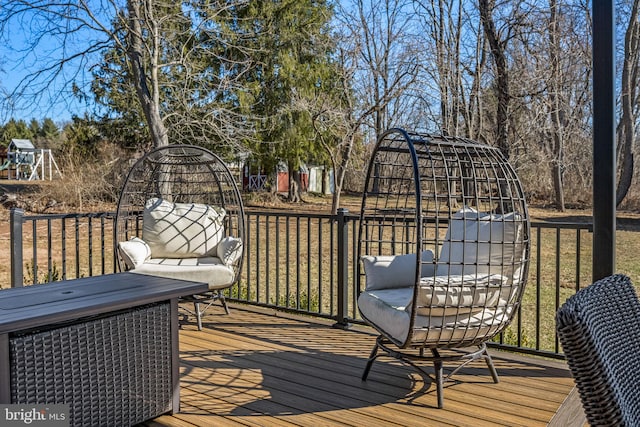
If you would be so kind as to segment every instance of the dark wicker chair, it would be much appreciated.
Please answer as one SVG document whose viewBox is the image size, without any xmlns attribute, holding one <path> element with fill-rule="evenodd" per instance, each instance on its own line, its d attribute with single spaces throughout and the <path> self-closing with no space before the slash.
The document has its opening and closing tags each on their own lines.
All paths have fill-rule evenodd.
<svg viewBox="0 0 640 427">
<path fill-rule="evenodd" d="M 245 220 L 243 203 L 235 179 L 221 158 L 208 150 L 198 146 L 180 145 L 170 145 L 153 150 L 144 156 L 132 167 L 122 188 L 117 208 L 114 239 L 120 270 L 172 278 L 209 283 L 209 293 L 184 298 L 193 302 L 198 329 L 202 328 L 202 313 L 218 299 L 229 314 L 223 291 L 238 281 L 243 261 Z"/>
<path fill-rule="evenodd" d="M 443 382 L 472 360 L 484 359 L 496 383 L 498 376 L 487 350 L 486 343 L 506 328 L 517 313 L 526 282 L 529 260 L 529 218 L 523 190 L 516 174 L 497 148 L 465 139 L 407 132 L 400 129 L 391 129 L 381 136 L 371 157 L 363 195 L 359 234 L 358 255 L 360 260 L 358 308 L 362 317 L 380 333 L 364 371 L 363 380 L 367 378 L 373 363 L 380 354 L 387 354 L 418 366 L 420 360 L 434 364 L 438 406 L 443 407 Z M 457 367 L 444 378 L 444 362 L 455 363 Z"/>
<path fill-rule="evenodd" d="M 623 275 L 614 275 L 598 281 L 570 297 L 556 314 L 556 326 L 559 339 L 576 384 L 588 423 L 595 426 L 640 426 L 640 303 L 630 279 Z"/>
</svg>

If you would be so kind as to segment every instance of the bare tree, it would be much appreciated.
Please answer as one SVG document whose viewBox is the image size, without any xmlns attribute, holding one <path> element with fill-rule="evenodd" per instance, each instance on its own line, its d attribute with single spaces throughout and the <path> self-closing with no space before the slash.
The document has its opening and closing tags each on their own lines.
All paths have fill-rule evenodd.
<svg viewBox="0 0 640 427">
<path fill-rule="evenodd" d="M 407 0 L 354 0 L 351 6 L 343 4 L 339 6 L 336 13 L 342 33 L 341 40 L 353 43 L 343 51 L 351 53 L 351 59 L 354 69 L 351 89 L 356 97 L 353 122 L 363 122 L 376 140 L 387 129 L 401 123 L 407 119 L 407 104 L 403 98 L 410 96 L 410 88 L 414 90 L 419 68 L 419 47 L 416 42 L 414 22 L 409 15 L 411 2 Z"/>
<path fill-rule="evenodd" d="M 562 54 L 559 38 L 559 34 L 558 3 L 556 0 L 549 0 L 550 16 L 548 22 L 549 56 L 550 58 L 550 75 L 548 89 L 549 93 L 551 126 L 552 148 L 551 168 L 555 199 L 556 208 L 561 211 L 565 210 L 564 190 L 563 181 L 564 155 L 564 145 L 563 130 L 566 112 L 563 107 L 561 100 L 561 80 L 560 57 Z"/>
<path fill-rule="evenodd" d="M 320 143 L 328 158 L 333 172 L 333 188 L 331 214 L 335 215 L 340 205 L 340 199 L 353 151 L 358 139 L 361 135 L 360 131 L 367 117 L 371 114 L 373 110 L 359 111 L 355 104 L 356 100 L 351 91 L 355 72 L 354 63 L 354 46 L 347 50 L 345 40 L 337 54 L 337 68 L 341 74 L 338 79 L 333 82 L 328 82 L 332 87 L 323 86 L 322 90 L 318 90 L 313 99 L 300 99 L 301 109 L 308 111 L 310 115 L 316 139 Z"/>
<path fill-rule="evenodd" d="M 584 147 L 591 139 L 589 130 L 590 110 L 585 106 L 590 104 L 590 56 L 587 49 L 589 37 L 581 23 L 580 15 L 583 11 L 580 7 L 561 0 L 549 0 L 548 7 L 541 7 L 534 15 L 532 19 L 548 23 L 538 31 L 532 31 L 532 40 L 540 46 L 528 48 L 527 52 L 536 64 L 535 73 L 544 78 L 536 80 L 543 86 L 539 90 L 529 89 L 534 104 L 540 102 L 540 113 L 537 117 L 530 114 L 528 122 L 534 121 L 541 124 L 537 127 L 540 137 L 540 144 L 548 162 L 552 191 L 553 203 L 560 212 L 565 210 L 565 194 L 568 178 L 577 183 L 575 176 L 579 174 L 586 177 L 585 183 L 590 182 L 582 163 L 591 156 L 584 156 L 582 161 L 576 161 L 576 155 L 580 155 Z"/>
<path fill-rule="evenodd" d="M 507 52 L 510 70 L 510 94 L 509 117 L 510 159 L 529 179 L 531 192 L 537 196 L 551 198 L 554 205 L 561 211 L 565 209 L 567 184 L 572 185 L 571 196 L 572 202 L 578 201 L 590 183 L 589 172 L 585 166 L 590 160 L 589 146 L 590 136 L 590 66 L 588 20 L 585 25 L 584 9 L 572 2 L 550 0 L 546 3 L 525 4 L 526 10 L 504 11 L 502 28 L 506 35 L 506 25 L 517 26 L 512 29 Z"/>
<path fill-rule="evenodd" d="M 638 85 L 640 81 L 640 23 L 638 18 L 639 0 L 634 0 L 629 13 L 628 25 L 625 32 L 624 43 L 624 56 L 622 70 L 621 111 L 620 124 L 618 128 L 618 147 L 621 169 L 616 194 L 616 202 L 619 206 L 627 195 L 632 182 L 634 167 L 634 159 L 633 146 L 635 142 L 636 132 L 638 89 Z"/>
<path fill-rule="evenodd" d="M 306 109 L 311 116 L 316 137 L 326 152 L 334 172 L 334 190 L 332 204 L 332 213 L 336 213 L 340 203 L 340 196 L 356 144 L 369 136 L 375 140 L 389 127 L 399 124 L 407 115 L 407 104 L 403 99 L 415 85 L 419 65 L 416 54 L 415 38 L 410 32 L 412 24 L 406 15 L 410 2 L 395 0 L 376 1 L 372 0 L 355 0 L 352 5 L 338 4 L 336 13 L 338 26 L 336 32 L 338 46 L 336 60 L 340 75 L 333 86 L 317 93 L 315 98 L 307 101 Z"/>
<path fill-rule="evenodd" d="M 509 157 L 510 144 L 509 143 L 509 106 L 511 97 L 509 80 L 510 76 L 506 53 L 507 44 L 509 40 L 509 37 L 499 35 L 493 15 L 495 7 L 495 0 L 479 0 L 479 9 L 482 23 L 490 48 L 495 68 L 495 83 L 497 100 L 496 111 L 496 144 L 507 158 Z"/>
<path fill-rule="evenodd" d="M 409 1 L 391 1 L 357 0 L 352 4 L 343 3 L 337 6 L 336 51 L 334 59 L 338 78 L 321 84 L 313 97 L 297 96 L 295 107 L 306 112 L 310 115 L 316 141 L 323 147 L 333 171 L 333 186 L 332 213 L 336 213 L 340 205 L 340 198 L 353 153 L 358 143 L 369 137 L 374 140 L 385 130 L 407 117 L 407 104 L 402 99 L 415 84 L 419 65 L 416 60 L 414 38 L 409 32 L 412 23 L 406 21 Z"/>
<path fill-rule="evenodd" d="M 167 0 L 82 0 L 61 3 L 44 0 L 13 0 L 0 8 L 0 29 L 5 36 L 4 42 L 11 46 L 11 29 L 19 28 L 30 36 L 27 46 L 19 47 L 16 54 L 29 70 L 5 101 L 6 105 L 18 108 L 27 105 L 40 105 L 47 101 L 47 97 L 68 99 L 79 94 L 87 99 L 92 78 L 91 70 L 101 65 L 105 52 L 113 49 L 124 56 L 124 69 L 118 71 L 124 85 L 134 89 L 154 146 L 168 145 L 169 135 L 206 136 L 210 139 L 212 135 L 237 147 L 239 140 L 249 135 L 247 121 L 232 109 L 226 110 L 221 102 L 211 109 L 211 100 L 222 99 L 220 91 L 230 91 L 236 83 L 228 80 L 229 75 L 240 76 L 241 72 L 229 73 L 230 69 L 248 66 L 249 62 L 235 59 L 233 63 L 219 64 L 225 59 L 213 45 L 222 44 L 230 40 L 214 40 L 222 34 L 209 29 L 223 26 L 214 22 L 223 15 L 224 10 L 237 6 L 236 2 L 209 2 L 200 6 L 194 3 L 184 5 Z M 27 62 L 36 52 L 48 52 L 47 59 Z M 207 6 L 207 10 L 188 9 Z M 207 68 L 201 64 L 215 64 Z M 184 23 L 181 28 L 176 22 Z"/>
<path fill-rule="evenodd" d="M 426 60 L 421 63 L 422 74 L 421 85 L 432 87 L 431 82 L 436 82 L 439 103 L 438 113 L 434 119 L 442 133 L 446 134 L 476 138 L 480 132 L 483 114 L 481 84 L 482 76 L 486 69 L 486 39 L 478 18 L 463 0 L 420 0 L 414 2 L 416 13 L 420 19 L 421 43 L 424 47 L 421 57 Z M 433 94 L 423 90 L 422 93 L 429 97 Z"/>
<path fill-rule="evenodd" d="M 43 103 L 54 97 L 58 105 L 74 103 L 74 92 L 90 79 L 86 72 L 102 50 L 111 46 L 113 33 L 109 30 L 110 25 L 103 26 L 103 21 L 88 13 L 84 2 L 65 4 L 39 0 L 29 1 L 17 0 L 9 2 L 4 2 L 0 8 L 0 33 L 7 57 L 3 59 L 8 73 L 15 73 L 21 76 L 14 88 L 8 88 L 2 101 L 6 112 L 30 110 L 34 106 L 44 107 Z M 100 10 L 108 9 L 108 4 L 103 4 Z M 73 48 L 81 44 L 81 48 Z"/>
<path fill-rule="evenodd" d="M 126 49 L 133 77 L 133 83 L 148 125 L 154 146 L 156 147 L 168 145 L 168 139 L 167 130 L 162 120 L 160 109 L 160 90 L 159 69 L 161 32 L 159 23 L 154 14 L 154 9 L 148 0 L 127 0 L 128 18 L 128 45 Z M 145 41 L 148 41 L 149 55 L 145 55 Z M 149 34 L 146 38 L 143 30 Z M 149 61 L 144 61 L 147 56 Z"/>
</svg>

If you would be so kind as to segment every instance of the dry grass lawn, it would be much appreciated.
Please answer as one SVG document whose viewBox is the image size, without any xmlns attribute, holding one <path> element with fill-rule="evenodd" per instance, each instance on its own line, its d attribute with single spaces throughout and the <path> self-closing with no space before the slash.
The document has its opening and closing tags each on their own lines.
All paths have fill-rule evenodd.
<svg viewBox="0 0 640 427">
<path fill-rule="evenodd" d="M 554 335 L 543 331 L 554 331 L 554 314 L 558 306 L 579 287 L 584 287 L 591 282 L 592 256 L 592 234 L 584 231 L 580 233 L 580 247 L 576 248 L 576 230 L 562 230 L 558 236 L 554 229 L 542 229 L 540 237 L 540 266 L 535 262 L 538 243 L 536 233 L 532 236 L 532 262 L 527 290 L 523 303 L 523 334 L 525 345 L 553 350 L 555 346 Z M 112 247 L 110 221 L 104 222 L 108 227 L 103 238 L 94 230 L 89 248 L 88 227 L 84 225 L 77 239 L 74 235 L 73 222 L 67 224 L 65 252 L 68 258 L 76 249 L 84 258 L 91 248 L 95 261 L 90 267 L 84 260 L 77 265 L 74 261 L 62 266 L 58 260 L 62 259 L 61 233 L 62 221 L 52 221 L 50 235 L 46 221 L 39 221 L 38 226 L 38 282 L 46 281 L 46 274 L 49 264 L 53 266 L 59 279 L 64 268 L 67 278 L 101 274 L 103 267 L 107 273 L 113 271 Z M 640 213 L 620 212 L 618 220 L 617 247 L 617 271 L 629 275 L 636 284 L 640 285 L 640 266 L 635 255 L 640 253 Z M 306 203 L 293 206 L 272 200 L 249 200 L 247 204 L 250 208 L 273 211 L 329 213 L 331 205 L 331 198 L 308 195 Z M 9 210 L 0 206 L 0 288 L 7 288 L 10 284 L 10 251 Z M 533 221 L 542 221 L 554 223 L 587 223 L 591 221 L 591 212 L 587 210 L 572 210 L 561 212 L 533 207 L 530 212 Z M 33 282 L 32 263 L 32 230 L 30 225 L 24 227 L 25 259 L 25 282 Z M 33 197 L 34 184 L 20 183 L 9 186 L 0 182 L 0 194 L 8 191 L 26 192 L 26 197 Z M 303 252 L 313 253 L 319 242 L 306 241 L 306 232 L 302 232 L 304 242 L 299 249 L 301 257 L 299 268 L 308 268 L 303 265 L 306 259 Z M 360 208 L 360 198 L 356 196 L 344 196 L 341 205 L 356 214 Z M 251 255 L 262 259 L 262 264 L 280 269 L 295 268 L 278 264 L 273 253 L 270 260 L 263 259 L 267 256 L 262 252 Z M 278 299 L 266 294 L 264 284 L 262 289 L 250 298 L 264 302 Z M 95 212 L 114 211 L 114 205 L 104 205 L 91 209 Z M 44 213 L 62 212 L 66 210 L 62 204 Z M 269 233 L 271 242 L 275 241 L 275 228 L 272 224 Z M 323 261 L 322 271 L 329 271 L 327 256 Z M 561 253 L 556 253 L 556 239 L 561 241 Z M 329 294 L 329 289 L 319 291 L 325 300 Z M 254 281 L 258 274 L 264 276 L 264 272 L 250 272 Z M 51 239 L 51 257 L 46 251 Z M 556 293 L 556 279 L 562 285 Z M 93 225 L 100 228 L 98 219 Z M 264 242 L 255 246 L 264 248 Z M 303 220 L 301 231 L 306 228 Z M 263 240 L 268 236 L 262 235 L 259 239 Z M 33 199 L 30 204 L 38 206 Z M 318 277 L 316 272 L 310 277 Z M 536 336 L 542 330 L 542 336 Z M 103 251 L 104 260 L 100 255 Z"/>
</svg>

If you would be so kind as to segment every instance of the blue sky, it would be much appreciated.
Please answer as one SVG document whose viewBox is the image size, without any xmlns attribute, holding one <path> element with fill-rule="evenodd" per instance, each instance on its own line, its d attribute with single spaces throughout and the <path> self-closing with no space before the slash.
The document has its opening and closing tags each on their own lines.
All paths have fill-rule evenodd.
<svg viewBox="0 0 640 427">
<path fill-rule="evenodd" d="M 70 81 L 89 82 L 91 77 L 87 64 L 88 57 L 80 57 L 68 67 L 63 68 L 61 74 L 54 78 L 48 73 L 24 86 L 27 95 L 7 103 L 7 94 L 11 94 L 19 83 L 32 73 L 56 62 L 56 58 L 62 57 L 70 52 L 81 52 L 92 40 L 96 36 L 85 29 L 71 36 L 59 34 L 55 30 L 49 30 L 52 25 L 42 17 L 27 15 L 20 20 L 11 21 L 0 43 L 0 92 L 3 98 L 0 107 L 0 124 L 11 118 L 29 121 L 33 118 L 40 120 L 48 117 L 60 124 L 70 121 L 72 115 L 83 115 L 91 105 L 84 104 L 71 93 Z M 35 36 L 44 31 L 47 36 L 39 40 L 34 50 L 30 46 Z M 33 93 L 40 93 L 33 99 Z M 32 31 L 36 27 L 41 31 Z M 62 47 L 67 46 L 66 53 Z"/>
<path fill-rule="evenodd" d="M 21 21 L 12 21 L 5 34 L 0 34 L 0 95 L 11 93 L 19 81 L 32 72 L 47 63 L 48 59 L 61 55 L 61 35 L 49 32 L 51 36 L 41 40 L 37 48 L 27 55 L 23 54 L 32 35 L 32 28 L 50 28 L 51 24 L 43 18 L 28 16 Z M 72 78 L 78 81 L 90 82 L 91 77 L 88 65 L 94 62 L 87 58 L 79 58 L 79 62 L 86 61 L 80 66 L 71 66 L 66 69 L 67 73 L 74 72 L 79 74 L 72 76 L 67 74 L 52 80 L 46 76 L 33 84 L 27 85 L 28 89 L 36 91 L 42 89 L 40 98 L 34 101 L 26 97 L 30 101 L 12 107 L 0 102 L 0 124 L 12 117 L 29 121 L 33 118 L 41 120 L 48 116 L 58 123 L 69 121 L 73 115 L 82 115 L 93 108 L 92 99 L 82 102 L 70 93 L 70 86 L 63 84 Z M 96 33 L 83 30 L 70 39 L 65 40 L 73 51 L 79 51 L 96 37 Z M 113 10 L 108 7 L 114 5 L 106 1 L 96 0 L 96 5 L 104 4 L 102 11 L 106 23 Z"/>
</svg>

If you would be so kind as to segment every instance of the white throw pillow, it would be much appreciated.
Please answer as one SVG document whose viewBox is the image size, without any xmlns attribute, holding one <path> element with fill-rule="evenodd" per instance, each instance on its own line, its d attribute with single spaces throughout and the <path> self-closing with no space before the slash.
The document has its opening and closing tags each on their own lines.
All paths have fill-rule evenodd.
<svg viewBox="0 0 640 427">
<path fill-rule="evenodd" d="M 218 243 L 217 250 L 217 255 L 220 260 L 226 265 L 232 265 L 239 259 L 242 254 L 243 248 L 243 243 L 241 239 L 230 236 L 227 236 Z"/>
<path fill-rule="evenodd" d="M 147 201 L 143 214 L 143 232 L 142 237 L 149 245 L 153 258 L 190 258 L 217 255 L 216 248 L 224 234 L 223 223 L 225 213 L 224 209 L 201 204 L 179 203 L 174 203 L 158 198 L 153 198 Z"/>
<path fill-rule="evenodd" d="M 384 289 L 404 287 L 411 287 L 415 285 L 416 254 L 407 254 L 405 255 L 383 255 L 373 256 L 367 255 L 361 257 L 366 278 L 366 290 Z M 433 262 L 433 252 L 429 250 L 425 250 L 422 254 L 422 262 L 427 264 L 422 266 L 421 275 L 426 276 L 433 275 L 433 270 L 429 264 Z"/>
<path fill-rule="evenodd" d="M 520 262 L 522 246 L 519 241 L 522 226 L 520 214 L 512 213 L 502 215 L 481 213 L 471 208 L 466 208 L 453 215 L 441 251 L 436 271 L 436 275 L 461 275 L 499 273 L 510 275 L 514 261 Z"/>
<path fill-rule="evenodd" d="M 118 245 L 120 250 L 120 254 L 128 269 L 133 269 L 139 266 L 151 257 L 151 250 L 148 244 L 143 240 L 137 237 L 132 237 L 129 241 L 119 242 Z"/>
</svg>

